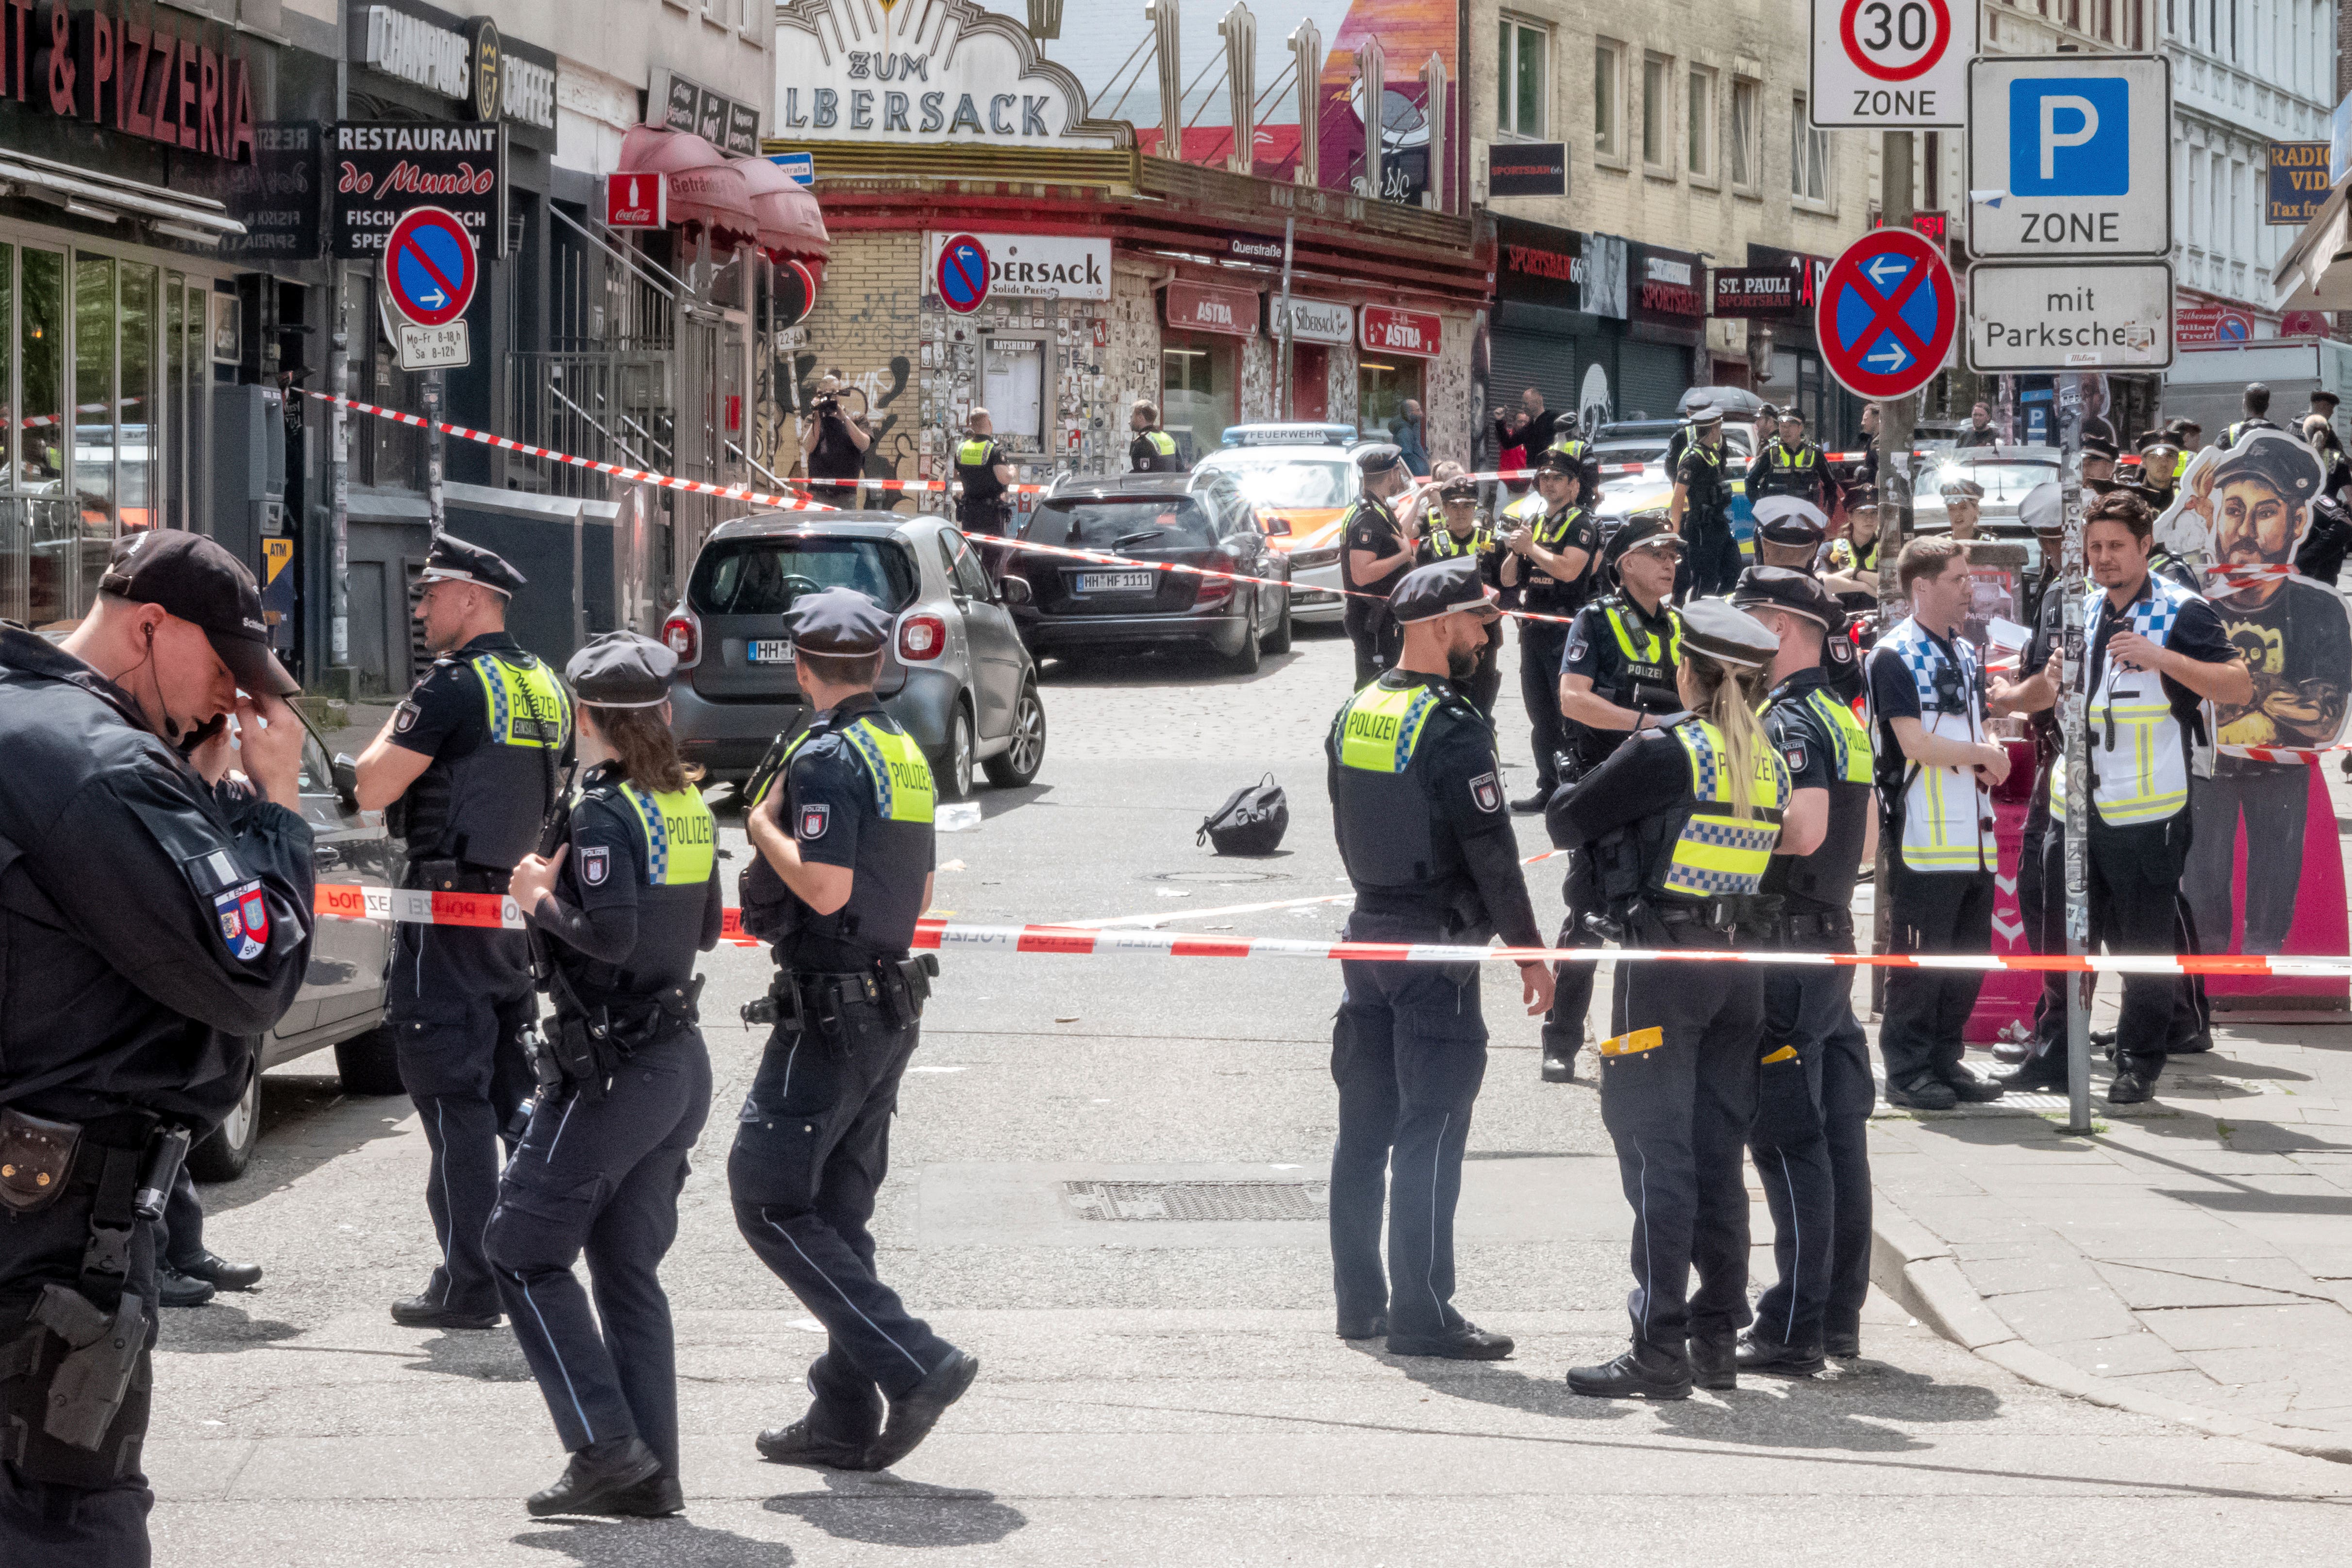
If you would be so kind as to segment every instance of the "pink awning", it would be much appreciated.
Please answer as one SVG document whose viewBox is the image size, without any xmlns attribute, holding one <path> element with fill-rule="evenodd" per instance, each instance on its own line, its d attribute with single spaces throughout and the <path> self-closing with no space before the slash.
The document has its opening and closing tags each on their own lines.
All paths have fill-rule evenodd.
<svg viewBox="0 0 2352 1568">
<path fill-rule="evenodd" d="M 737 161 L 734 166 L 740 171 L 750 190 L 751 208 L 759 222 L 758 246 L 778 265 L 797 259 L 813 265 L 820 275 L 829 250 L 829 238 L 815 195 L 766 159 L 749 158 Z"/>
<path fill-rule="evenodd" d="M 667 177 L 669 219 L 693 236 L 707 228 L 716 249 L 759 243 L 760 218 L 753 209 L 751 188 L 740 164 L 729 160 L 708 141 L 691 133 L 639 125 L 625 133 L 616 174 L 659 174 Z"/>
</svg>

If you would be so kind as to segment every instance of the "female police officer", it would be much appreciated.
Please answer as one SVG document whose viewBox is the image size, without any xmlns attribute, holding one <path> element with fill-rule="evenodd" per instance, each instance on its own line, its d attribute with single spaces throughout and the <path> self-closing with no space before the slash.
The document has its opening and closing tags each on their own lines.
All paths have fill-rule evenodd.
<svg viewBox="0 0 2352 1568">
<path fill-rule="evenodd" d="M 1569 1373 L 1572 1392 L 1609 1397 L 1686 1398 L 1692 1385 L 1734 1387 L 1737 1330 L 1747 1322 L 1748 1203 L 1740 1165 L 1753 1113 L 1763 1016 L 1762 971 L 1737 962 L 1629 963 L 1616 972 L 1612 1037 L 1601 1044 L 1602 1116 L 1618 1150 L 1623 1190 L 1633 1208 L 1632 1349 L 1611 1363 Z M 1754 896 L 1776 843 L 1790 782 L 1753 711 L 1779 644 L 1754 619 L 1719 601 L 1698 599 L 1685 606 L 1677 686 L 1692 718 L 1627 742 L 1562 796 L 1550 814 L 1555 840 L 1589 850 L 1612 921 L 1629 947 L 1723 949 L 1763 920 Z M 1696 1300 L 1687 1294 L 1693 1267 L 1701 1279 Z"/>
<path fill-rule="evenodd" d="M 542 973 L 555 1009 L 538 1058 L 541 1085 L 524 1139 L 505 1171 L 483 1240 L 506 1310 L 572 1460 L 556 1484 L 527 1500 L 530 1514 L 667 1515 L 681 1508 L 674 1346 L 668 1304 L 656 1273 L 677 1230 L 677 1201 L 711 1096 L 711 1068 L 697 1025 L 695 953 L 716 945 L 723 917 L 712 817 L 679 760 L 664 693 L 677 660 L 669 648 L 630 632 L 599 636 L 570 661 L 585 773 L 569 812 L 568 842 L 548 857 L 527 856 L 514 871 L 510 892 L 545 947 Z M 584 1247 L 594 1289 L 595 1315 L 571 1267 Z"/>
</svg>

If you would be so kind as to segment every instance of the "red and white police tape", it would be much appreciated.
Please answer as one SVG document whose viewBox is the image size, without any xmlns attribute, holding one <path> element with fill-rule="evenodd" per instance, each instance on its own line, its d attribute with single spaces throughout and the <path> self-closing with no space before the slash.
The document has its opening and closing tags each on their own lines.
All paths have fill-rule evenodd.
<svg viewBox="0 0 2352 1568">
<path fill-rule="evenodd" d="M 2334 978 L 2352 973 L 2352 956 L 2135 955 L 1858 954 L 1704 949 L 1506 948 L 1197 935 L 1045 924 L 993 924 L 928 918 L 918 921 L 912 945 L 917 949 L 1079 956 L 1149 953 L 1175 957 L 1246 958 L 1265 957 L 1431 963 L 1557 962 L 1689 962 L 1962 970 Z M 316 889 L 316 912 L 338 917 L 483 929 L 521 930 L 525 923 L 512 900 L 502 895 L 446 893 L 344 884 L 321 884 Z M 740 926 L 740 910 L 727 910 L 722 939 L 738 945 L 755 945 Z"/>
</svg>

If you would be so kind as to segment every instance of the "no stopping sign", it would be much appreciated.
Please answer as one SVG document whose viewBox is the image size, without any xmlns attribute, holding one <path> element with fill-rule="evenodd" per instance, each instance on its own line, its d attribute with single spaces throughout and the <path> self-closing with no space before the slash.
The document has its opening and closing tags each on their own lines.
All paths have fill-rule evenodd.
<svg viewBox="0 0 2352 1568">
<path fill-rule="evenodd" d="M 1966 68 L 1978 38 L 1979 0 L 1812 0 L 1812 68 L 1808 116 L 1813 126 L 1882 129 L 1958 127 L 1966 121 Z"/>
</svg>

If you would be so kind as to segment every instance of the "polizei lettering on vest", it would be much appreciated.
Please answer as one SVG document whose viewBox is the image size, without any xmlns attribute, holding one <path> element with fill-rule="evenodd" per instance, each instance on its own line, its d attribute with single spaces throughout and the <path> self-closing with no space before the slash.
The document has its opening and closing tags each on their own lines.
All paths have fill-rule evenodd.
<svg viewBox="0 0 2352 1568">
<path fill-rule="evenodd" d="M 1349 738 L 1381 742 L 1392 742 L 1399 733 L 1401 721 L 1394 715 L 1360 711 L 1350 712 L 1346 730 Z"/>
</svg>

